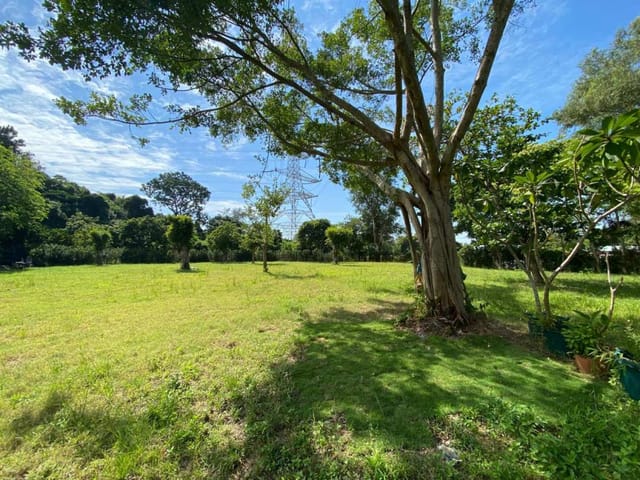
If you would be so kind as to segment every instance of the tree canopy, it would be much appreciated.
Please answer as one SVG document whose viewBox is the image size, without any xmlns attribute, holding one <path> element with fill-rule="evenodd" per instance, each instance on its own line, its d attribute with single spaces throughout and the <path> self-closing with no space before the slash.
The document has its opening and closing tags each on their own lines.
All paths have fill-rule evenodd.
<svg viewBox="0 0 640 480">
<path fill-rule="evenodd" d="M 207 188 L 196 181 L 184 172 L 169 172 L 161 174 L 157 177 L 142 185 L 142 191 L 150 197 L 155 202 L 166 207 L 175 215 L 185 215 L 189 216 L 196 221 L 204 222 L 204 206 L 209 199 L 211 194 Z"/>
<path fill-rule="evenodd" d="M 330 226 L 325 230 L 326 242 L 332 249 L 333 264 L 338 264 L 338 255 L 344 251 L 348 247 L 352 240 L 353 234 L 352 230 L 343 226 Z"/>
<path fill-rule="evenodd" d="M 9 125 L 0 126 L 0 145 L 11 150 L 15 153 L 22 153 L 22 148 L 26 145 L 24 141 L 18 137 L 18 132 L 13 126 Z"/>
<path fill-rule="evenodd" d="M 289 195 L 289 191 L 287 187 L 279 185 L 276 183 L 270 186 L 251 182 L 244 185 L 242 195 L 247 203 L 247 213 L 249 217 L 253 219 L 260 233 L 263 257 L 263 272 L 268 272 L 267 254 L 269 245 L 274 239 L 274 233 L 271 224 L 278 215 L 281 208 Z"/>
</svg>

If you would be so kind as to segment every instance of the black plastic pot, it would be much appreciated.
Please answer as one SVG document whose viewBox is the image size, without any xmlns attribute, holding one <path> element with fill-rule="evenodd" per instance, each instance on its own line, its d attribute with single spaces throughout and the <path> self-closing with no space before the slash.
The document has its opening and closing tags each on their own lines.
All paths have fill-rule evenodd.
<svg viewBox="0 0 640 480">
<path fill-rule="evenodd" d="M 569 319 L 567 317 L 559 316 L 555 316 L 553 320 L 553 325 L 549 326 L 546 325 L 542 327 L 543 331 L 542 335 L 544 340 L 545 347 L 552 353 L 558 356 L 564 357 L 568 356 L 569 349 L 564 336 L 563 331 Z"/>
<path fill-rule="evenodd" d="M 549 329 L 545 328 L 543 331 L 543 335 L 545 347 L 552 353 L 558 356 L 568 356 L 568 347 L 564 336 L 561 330 L 553 328 Z"/>
<path fill-rule="evenodd" d="M 529 312 L 525 312 L 525 316 L 527 317 L 527 320 L 529 336 L 537 338 L 542 337 L 543 333 L 543 327 L 536 315 Z"/>
</svg>

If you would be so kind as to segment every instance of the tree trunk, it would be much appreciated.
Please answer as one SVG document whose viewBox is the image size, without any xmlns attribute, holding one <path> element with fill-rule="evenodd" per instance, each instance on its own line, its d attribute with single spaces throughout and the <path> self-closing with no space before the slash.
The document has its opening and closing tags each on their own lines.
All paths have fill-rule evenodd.
<svg viewBox="0 0 640 480">
<path fill-rule="evenodd" d="M 189 271 L 190 269 L 190 261 L 189 248 L 183 248 L 180 252 L 180 261 L 181 265 L 180 269 L 184 271 Z"/>
<path fill-rule="evenodd" d="M 263 244 L 262 251 L 263 271 L 264 273 L 268 273 L 268 261 L 267 263 L 268 257 L 267 255 L 268 251 L 268 246 L 266 242 Z"/>
<path fill-rule="evenodd" d="M 504 267 L 503 259 L 500 250 L 496 247 L 492 247 L 490 251 L 493 263 L 496 269 L 502 270 Z"/>
<path fill-rule="evenodd" d="M 445 181 L 445 188 L 440 187 L 435 181 L 431 183 L 431 190 L 425 190 L 426 195 L 422 199 L 422 229 L 416 228 L 422 252 L 422 260 L 424 293 L 427 310 L 432 316 L 451 320 L 457 326 L 467 325 L 471 319 L 467 310 L 467 298 L 463 281 L 452 222 L 449 198 L 449 188 Z"/>
<path fill-rule="evenodd" d="M 408 169 L 404 171 L 409 179 L 411 174 L 415 174 L 411 182 L 414 187 L 414 194 L 395 190 L 395 200 L 403 206 L 413 228 L 420 247 L 420 263 L 422 268 L 423 290 L 423 297 L 429 316 L 448 321 L 459 327 L 469 324 L 472 319 L 467 309 L 468 298 L 465 290 L 452 221 L 450 205 L 450 176 L 446 174 L 426 182 L 422 172 Z"/>
<path fill-rule="evenodd" d="M 268 273 L 268 257 L 269 235 L 269 224 L 268 219 L 265 218 L 263 229 L 262 255 L 263 273 Z"/>
<path fill-rule="evenodd" d="M 600 254 L 599 250 L 598 250 L 593 242 L 591 242 L 589 246 L 589 249 L 594 261 L 594 269 L 595 273 L 601 273 Z"/>
<path fill-rule="evenodd" d="M 540 286 L 545 284 L 545 281 L 540 269 L 543 267 L 538 263 L 534 254 L 530 253 L 525 255 L 526 263 L 526 267 L 536 285 Z"/>
</svg>

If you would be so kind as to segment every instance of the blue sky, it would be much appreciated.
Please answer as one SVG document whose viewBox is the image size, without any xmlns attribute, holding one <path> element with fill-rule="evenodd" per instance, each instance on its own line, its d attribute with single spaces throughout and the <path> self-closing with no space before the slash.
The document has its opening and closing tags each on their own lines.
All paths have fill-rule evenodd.
<svg viewBox="0 0 640 480">
<path fill-rule="evenodd" d="M 86 126 L 77 126 L 54 106 L 53 99 L 62 95 L 74 98 L 85 98 L 90 90 L 128 95 L 137 90 L 137 80 L 120 78 L 87 83 L 76 72 L 65 72 L 43 61 L 27 63 L 18 58 L 15 52 L 0 50 L 0 124 L 12 124 L 49 175 L 59 174 L 96 192 L 113 192 L 119 194 L 140 194 L 140 185 L 164 171 L 183 170 L 213 191 L 206 211 L 214 216 L 225 209 L 243 206 L 240 189 L 250 175 L 259 173 L 262 167 L 255 157 L 264 154 L 261 146 L 240 140 L 232 145 L 224 145 L 201 130 L 183 134 L 165 127 L 147 127 L 131 131 L 128 127 L 92 119 Z M 546 117 L 562 106 L 579 72 L 579 63 L 591 49 L 608 47 L 619 29 L 627 27 L 640 12 L 639 0 L 539 0 L 510 25 L 500 49 L 485 98 L 496 92 L 502 95 L 514 95 L 522 106 L 535 108 Z M 334 28 L 349 6 L 363 5 L 364 0 L 291 1 L 300 13 L 304 24 L 311 34 Z M 308 189 L 318 196 L 312 201 L 315 218 L 326 218 L 335 223 L 354 213 L 346 192 L 324 179 Z M 0 5 L 0 21 L 22 21 L 33 27 L 44 22 L 44 13 L 36 0 L 1 0 Z M 467 88 L 473 78 L 474 69 L 464 65 L 448 71 L 447 88 Z M 132 137 L 132 133 L 150 138 L 151 143 L 142 149 Z M 305 170 L 318 175 L 317 164 L 308 161 Z M 285 162 L 274 160 L 279 168 L 285 168 Z M 552 124 L 548 129 L 555 134 Z"/>
</svg>

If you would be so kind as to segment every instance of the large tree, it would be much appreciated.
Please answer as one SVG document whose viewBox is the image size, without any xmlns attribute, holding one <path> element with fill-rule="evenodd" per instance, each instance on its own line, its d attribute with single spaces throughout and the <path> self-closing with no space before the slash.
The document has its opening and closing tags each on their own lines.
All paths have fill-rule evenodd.
<svg viewBox="0 0 640 480">
<path fill-rule="evenodd" d="M 511 193 L 515 175 L 524 175 L 529 171 L 537 174 L 547 171 L 562 148 L 562 144 L 553 142 L 536 148 L 535 154 L 523 155 L 525 149 L 534 147 L 542 135 L 538 133 L 542 124 L 539 113 L 519 106 L 511 96 L 502 100 L 494 95 L 489 103 L 478 110 L 459 152 L 455 174 L 454 197 L 455 202 L 454 213 L 457 231 L 465 233 L 489 251 L 498 265 L 507 259 L 500 258 L 500 253 L 506 248 L 515 261 L 524 268 L 531 281 L 541 283 L 542 279 L 537 274 L 535 259 L 531 253 L 532 232 L 530 228 L 527 207 Z M 547 190 L 547 209 L 556 212 L 555 219 L 568 216 L 563 200 Z"/>
<path fill-rule="evenodd" d="M 164 206 L 170 210 L 173 215 L 186 215 L 198 222 L 204 222 L 204 206 L 210 197 L 210 191 L 184 172 L 170 172 L 161 174 L 157 177 L 142 185 L 142 191 L 146 194 L 156 203 Z"/>
<path fill-rule="evenodd" d="M 604 117 L 619 115 L 640 106 L 640 16 L 630 24 L 627 30 L 622 30 L 618 32 L 612 45 L 607 49 L 594 49 L 586 57 L 581 64 L 582 75 L 575 83 L 564 107 L 553 115 L 561 124 L 568 127 L 577 126 L 596 126 Z"/>
<path fill-rule="evenodd" d="M 242 232 L 239 225 L 232 221 L 224 221 L 210 231 L 207 236 L 207 241 L 209 248 L 212 252 L 220 252 L 224 260 L 228 261 L 231 252 L 238 249 L 240 245 Z"/>
<path fill-rule="evenodd" d="M 127 219 L 154 215 L 153 209 L 149 205 L 147 200 L 137 195 L 133 195 L 125 197 L 119 199 Z"/>
<path fill-rule="evenodd" d="M 338 265 L 338 255 L 346 250 L 353 239 L 353 230 L 347 227 L 337 225 L 339 226 L 329 226 L 325 232 L 326 242 L 331 248 L 332 252 L 332 260 L 334 264 Z"/>
<path fill-rule="evenodd" d="M 356 164 L 386 193 L 405 208 L 421 245 L 425 300 L 430 313 L 462 324 L 469 320 L 467 300 L 458 259 L 450 209 L 451 179 L 456 153 L 479 104 L 515 0 L 440 1 L 376 0 L 367 8 L 357 8 L 331 32 L 322 33 L 319 43 L 305 36 L 303 28 L 289 2 L 258 0 L 235 1 L 177 0 L 162 3 L 162 9 L 154 2 L 123 2 L 119 0 L 85 0 L 81 2 L 47 0 L 50 20 L 35 38 L 23 24 L 5 23 L 0 32 L 0 45 L 18 47 L 27 59 L 39 55 L 65 68 L 80 69 L 88 79 L 144 71 L 152 84 L 167 92 L 188 85 L 202 93 L 204 104 L 183 108 L 176 104 L 168 108 L 183 128 L 205 125 L 216 135 L 244 134 L 251 138 L 269 138 L 271 149 L 284 153 L 313 155 L 329 163 Z M 136 95 L 127 106 L 114 97 L 94 95 L 89 102 L 59 100 L 60 106 L 81 123 L 93 115 L 139 125 L 149 121 L 143 110 L 151 105 L 151 95 Z M 444 132 L 445 71 L 452 63 L 475 61 L 476 70 L 469 87 L 466 105 L 452 130 Z M 380 167 L 395 168 L 404 174 L 407 189 L 395 188 L 376 175 Z"/>
</svg>

